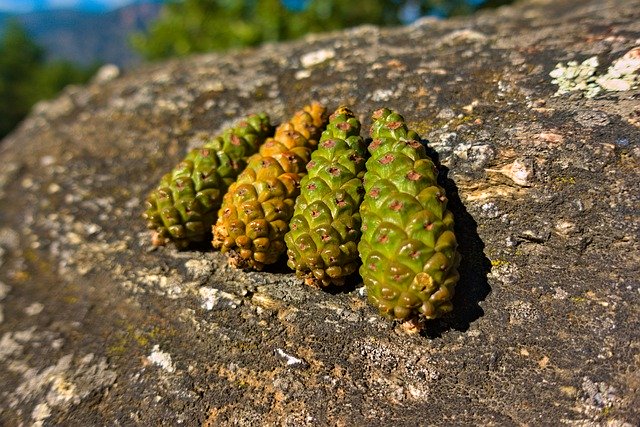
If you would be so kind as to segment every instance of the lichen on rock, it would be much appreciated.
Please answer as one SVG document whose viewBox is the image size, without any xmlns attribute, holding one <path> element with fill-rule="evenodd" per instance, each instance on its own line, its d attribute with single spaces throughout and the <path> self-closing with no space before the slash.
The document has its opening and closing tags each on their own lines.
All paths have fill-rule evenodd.
<svg viewBox="0 0 640 427">
<path fill-rule="evenodd" d="M 548 74 L 553 78 L 552 83 L 559 86 L 555 94 L 557 96 L 574 91 L 581 91 L 586 98 L 593 98 L 602 93 L 608 91 L 616 92 L 627 91 L 637 86 L 639 77 L 638 72 L 640 68 L 640 47 L 634 47 L 620 58 L 616 59 L 608 68 L 606 73 L 600 75 L 596 72 L 599 65 L 598 56 L 590 57 L 579 64 L 575 61 L 570 61 L 566 64 L 558 63 L 555 68 Z"/>
<path fill-rule="evenodd" d="M 602 89 L 596 82 L 596 70 L 599 65 L 598 58 L 595 56 L 587 59 L 580 63 L 576 61 L 570 61 L 566 64 L 560 63 L 556 64 L 556 68 L 548 74 L 554 79 L 551 82 L 559 86 L 554 96 L 562 95 L 574 91 L 582 91 L 587 98 L 593 98 L 600 93 Z"/>
</svg>

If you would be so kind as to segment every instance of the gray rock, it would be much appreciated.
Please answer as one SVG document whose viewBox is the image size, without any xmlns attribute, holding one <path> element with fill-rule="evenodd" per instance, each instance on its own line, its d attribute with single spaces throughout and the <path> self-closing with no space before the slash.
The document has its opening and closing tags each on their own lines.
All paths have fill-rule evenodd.
<svg viewBox="0 0 640 427">
<path fill-rule="evenodd" d="M 21 126 L 0 144 L 0 294 L 0 424 L 5 425 L 411 425 L 638 425 L 640 421 L 640 236 L 638 90 L 604 91 L 590 99 L 575 91 L 553 96 L 558 89 L 549 74 L 556 65 L 597 55 L 603 72 L 640 41 L 640 0 L 531 1 L 449 22 L 425 19 L 409 27 L 390 29 L 366 27 L 225 54 L 210 54 L 156 64 L 64 91 L 58 99 L 41 104 Z M 261 273 L 232 270 L 221 255 L 202 248 L 179 252 L 170 247 L 153 250 L 141 216 L 145 195 L 194 143 L 251 112 L 268 111 L 278 122 L 314 98 L 333 108 L 346 102 L 361 116 L 367 129 L 371 111 L 383 105 L 398 109 L 431 145 L 431 154 L 440 160 L 463 256 L 453 314 L 428 324 L 422 335 L 409 335 L 370 309 L 358 278 L 351 281 L 343 292 L 330 293 L 308 288 L 282 265 Z"/>
</svg>

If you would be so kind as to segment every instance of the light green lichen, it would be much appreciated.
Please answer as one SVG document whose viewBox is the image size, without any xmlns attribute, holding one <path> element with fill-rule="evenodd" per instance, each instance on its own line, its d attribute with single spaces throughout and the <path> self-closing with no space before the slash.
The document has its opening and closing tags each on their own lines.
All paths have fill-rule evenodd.
<svg viewBox="0 0 640 427">
<path fill-rule="evenodd" d="M 625 55 L 612 63 L 605 75 L 597 78 L 596 83 L 601 86 L 604 90 L 613 91 L 625 91 L 636 87 L 640 77 L 637 72 L 640 70 L 640 48 L 635 48 L 626 53 Z"/>
<path fill-rule="evenodd" d="M 596 82 L 596 70 L 598 66 L 598 60 L 595 56 L 585 60 L 580 64 L 576 61 L 570 61 L 565 65 L 561 63 L 557 64 L 555 69 L 548 74 L 553 78 L 552 83 L 557 84 L 559 87 L 554 96 L 557 96 L 578 90 L 583 92 L 586 97 L 591 98 L 596 96 L 602 89 Z"/>
<path fill-rule="evenodd" d="M 591 57 L 579 64 L 575 61 L 569 61 L 566 65 L 559 62 L 549 75 L 553 78 L 552 83 L 559 85 L 554 97 L 574 91 L 581 91 L 585 97 L 592 98 L 605 91 L 626 91 L 637 87 L 639 78 L 638 73 L 640 69 L 640 47 L 636 47 L 612 63 L 605 74 L 598 75 L 597 68 L 599 64 L 596 56 Z"/>
</svg>

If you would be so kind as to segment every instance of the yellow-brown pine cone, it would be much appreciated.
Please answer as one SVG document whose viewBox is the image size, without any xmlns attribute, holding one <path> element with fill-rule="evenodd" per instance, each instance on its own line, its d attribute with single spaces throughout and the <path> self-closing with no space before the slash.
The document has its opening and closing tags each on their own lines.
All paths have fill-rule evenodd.
<svg viewBox="0 0 640 427">
<path fill-rule="evenodd" d="M 237 181 L 231 185 L 223 200 L 216 224 L 213 228 L 213 246 L 229 256 L 231 265 L 242 268 L 262 269 L 264 265 L 275 263 L 286 250 L 284 238 L 289 229 L 289 222 L 293 214 L 295 201 L 299 193 L 299 183 L 306 174 L 306 165 L 326 124 L 326 109 L 318 103 L 313 103 L 295 114 L 291 121 L 281 124 L 276 130 L 274 137 L 268 139 L 261 147 L 258 153 L 249 158 L 247 167 L 238 177 Z"/>
</svg>

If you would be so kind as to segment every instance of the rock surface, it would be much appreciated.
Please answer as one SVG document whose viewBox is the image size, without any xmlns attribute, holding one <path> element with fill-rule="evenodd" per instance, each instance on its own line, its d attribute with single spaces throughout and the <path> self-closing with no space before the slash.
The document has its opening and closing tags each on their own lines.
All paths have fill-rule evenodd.
<svg viewBox="0 0 640 427">
<path fill-rule="evenodd" d="M 640 421 L 640 197 L 640 90 L 603 91 L 590 100 L 579 90 L 553 97 L 557 90 L 549 73 L 559 64 L 598 56 L 601 72 L 640 43 L 640 2 L 616 0 L 536 0 L 469 18 L 440 22 L 427 18 L 409 27 L 384 30 L 368 27 L 222 55 L 209 55 L 147 66 L 116 78 L 66 90 L 60 97 L 39 107 L 0 148 L 0 425 L 390 425 L 638 425 Z M 430 142 L 438 157 L 456 221 L 463 260 L 453 315 L 430 324 L 422 335 L 405 335 L 370 309 L 357 279 L 343 292 L 328 293 L 306 287 L 282 265 L 260 274 L 227 269 L 223 257 L 205 247 L 181 252 L 168 248 L 153 250 L 140 216 L 145 195 L 190 147 L 251 111 L 266 110 L 279 121 L 313 98 L 333 107 L 346 102 L 369 124 L 369 112 L 383 105 L 398 109 Z"/>
</svg>

